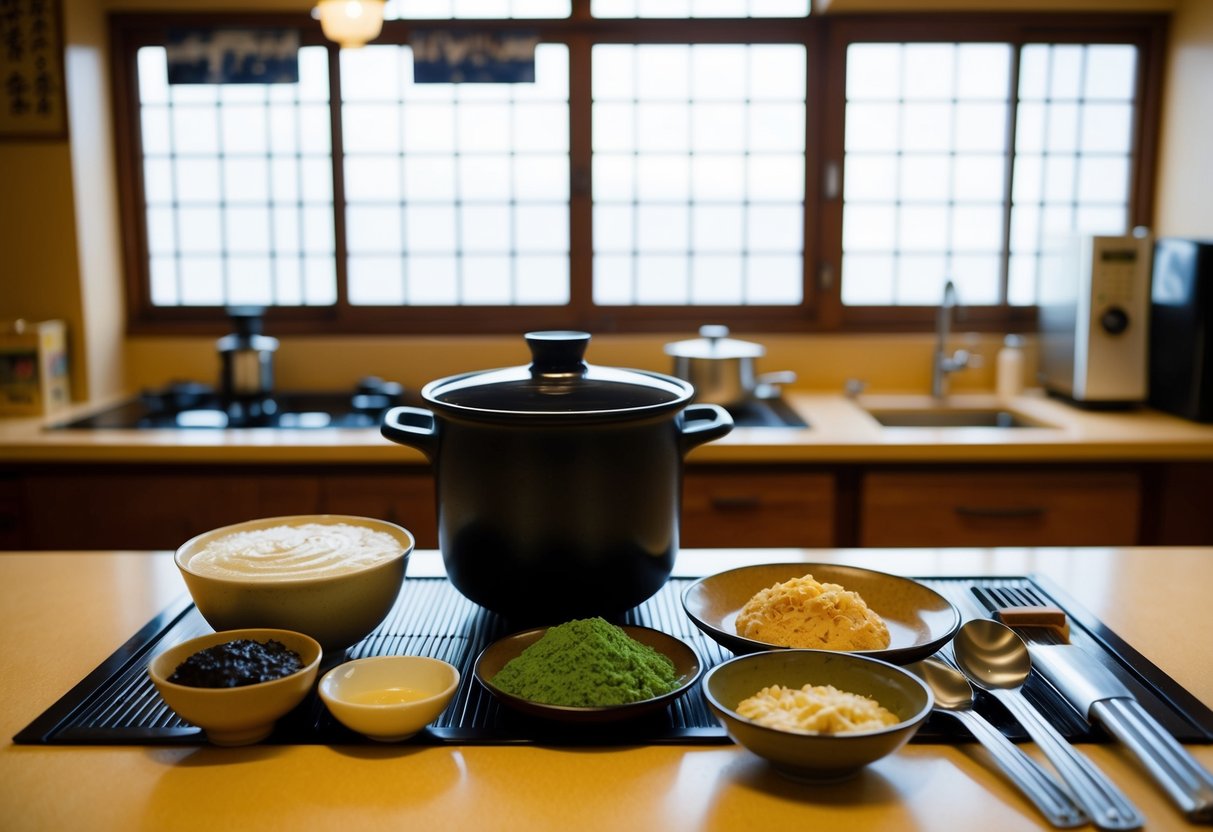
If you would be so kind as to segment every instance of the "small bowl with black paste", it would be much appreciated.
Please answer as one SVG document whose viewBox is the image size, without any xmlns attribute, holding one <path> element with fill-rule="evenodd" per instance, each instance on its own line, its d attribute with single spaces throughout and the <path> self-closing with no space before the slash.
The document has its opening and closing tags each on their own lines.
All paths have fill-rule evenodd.
<svg viewBox="0 0 1213 832">
<path fill-rule="evenodd" d="M 184 720 L 205 730 L 208 740 L 216 745 L 233 746 L 255 743 L 270 735 L 277 720 L 299 705 L 313 688 L 322 656 L 321 644 L 309 636 L 289 630 L 257 628 L 216 632 L 180 643 L 159 654 L 148 664 L 149 675 L 166 704 Z"/>
</svg>

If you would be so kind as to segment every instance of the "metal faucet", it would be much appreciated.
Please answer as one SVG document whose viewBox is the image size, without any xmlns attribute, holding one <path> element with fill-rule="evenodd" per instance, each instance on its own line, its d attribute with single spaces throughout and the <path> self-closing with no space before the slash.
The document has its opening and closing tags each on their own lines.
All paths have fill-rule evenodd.
<svg viewBox="0 0 1213 832">
<path fill-rule="evenodd" d="M 950 357 L 946 353 L 947 345 L 950 335 L 953 310 L 959 308 L 957 294 L 953 281 L 949 279 L 945 282 L 942 301 L 937 313 L 936 328 L 936 343 L 933 356 L 932 379 L 932 396 L 937 399 L 943 399 L 947 394 L 948 375 L 970 365 L 971 356 L 967 350 L 958 349 Z"/>
</svg>

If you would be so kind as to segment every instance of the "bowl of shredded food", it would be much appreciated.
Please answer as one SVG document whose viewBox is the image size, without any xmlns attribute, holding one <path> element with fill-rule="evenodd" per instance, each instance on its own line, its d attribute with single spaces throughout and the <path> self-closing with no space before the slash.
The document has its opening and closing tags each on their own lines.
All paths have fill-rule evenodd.
<svg viewBox="0 0 1213 832">
<path fill-rule="evenodd" d="M 512 634 L 493 643 L 480 654 L 474 669 L 475 678 L 507 707 L 527 715 L 566 722 L 609 722 L 639 717 L 663 709 L 684 693 L 701 677 L 702 664 L 696 652 L 681 640 L 657 630 L 638 626 L 617 626 L 599 617 L 573 620 L 554 627 L 540 627 Z"/>
<path fill-rule="evenodd" d="M 703 690 L 709 706 L 734 741 L 766 760 L 781 774 L 795 780 L 826 782 L 850 778 L 866 766 L 890 754 L 909 741 L 932 711 L 933 694 L 920 679 L 898 666 L 859 655 L 827 651 L 793 649 L 743 655 L 713 667 L 704 677 Z"/>
<path fill-rule="evenodd" d="M 686 589 L 682 599 L 684 609 L 696 626 L 732 653 L 741 654 L 778 649 L 812 649 L 854 653 L 899 664 L 908 664 L 933 654 L 955 635 L 961 624 L 961 615 L 954 605 L 935 590 L 910 578 L 852 566 L 818 563 L 755 564 L 701 578 Z"/>
</svg>

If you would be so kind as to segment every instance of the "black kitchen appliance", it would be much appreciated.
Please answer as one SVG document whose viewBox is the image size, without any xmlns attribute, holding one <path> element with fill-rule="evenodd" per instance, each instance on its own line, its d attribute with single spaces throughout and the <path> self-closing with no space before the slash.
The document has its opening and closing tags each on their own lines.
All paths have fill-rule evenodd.
<svg viewBox="0 0 1213 832">
<path fill-rule="evenodd" d="M 1149 402 L 1153 407 L 1196 421 L 1213 422 L 1213 307 L 1213 240 L 1163 238 L 1158 240 L 1155 248 L 1151 304 L 1149 359 Z"/>
</svg>

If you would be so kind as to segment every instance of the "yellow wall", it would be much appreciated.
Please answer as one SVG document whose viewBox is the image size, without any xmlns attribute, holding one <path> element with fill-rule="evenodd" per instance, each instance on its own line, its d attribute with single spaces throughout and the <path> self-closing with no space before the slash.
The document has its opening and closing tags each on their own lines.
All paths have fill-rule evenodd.
<svg viewBox="0 0 1213 832">
<path fill-rule="evenodd" d="M 171 0 L 64 0 L 71 142 L 0 144 L 0 168 L 7 183 L 0 204 L 0 318 L 66 318 L 72 335 L 76 398 L 103 396 L 178 379 L 214 380 L 219 369 L 212 338 L 125 337 L 122 322 L 120 248 L 109 113 L 104 20 L 108 9 L 182 9 L 185 4 Z M 1157 218 L 1160 233 L 1213 237 L 1213 204 L 1206 194 L 1213 179 L 1213 109 L 1209 80 L 1213 74 L 1213 3 L 1208 0 L 1069 0 L 1080 7 L 1115 10 L 1176 8 L 1164 103 Z M 360 374 L 379 374 L 413 386 L 455 372 L 523 361 L 521 338 L 323 337 L 284 338 L 277 362 L 278 386 L 312 389 L 346 387 Z M 769 347 L 759 370 L 796 370 L 805 388 L 836 389 L 849 377 L 863 378 L 877 389 L 927 389 L 931 342 L 929 335 L 865 336 L 831 335 L 798 336 L 739 333 Z M 691 336 L 687 332 L 648 336 L 603 336 L 595 339 L 589 356 L 595 362 L 661 370 L 670 368 L 661 348 L 665 342 Z M 996 338 L 984 335 L 971 344 L 986 360 L 984 367 L 956 374 L 956 389 L 990 387 Z M 829 12 L 906 6 L 903 0 L 833 0 Z M 983 0 L 919 0 L 917 8 L 993 8 Z M 306 10 L 312 3 L 298 0 L 259 0 L 257 7 Z M 240 0 L 208 0 L 193 7 L 247 9 Z M 1019 8 L 1061 8 L 1044 0 L 1006 0 Z"/>
</svg>

